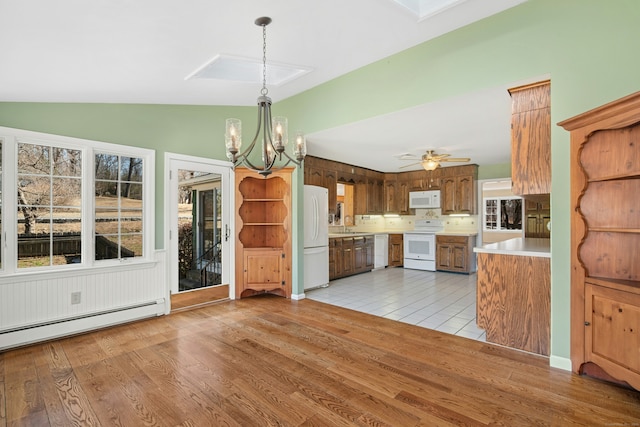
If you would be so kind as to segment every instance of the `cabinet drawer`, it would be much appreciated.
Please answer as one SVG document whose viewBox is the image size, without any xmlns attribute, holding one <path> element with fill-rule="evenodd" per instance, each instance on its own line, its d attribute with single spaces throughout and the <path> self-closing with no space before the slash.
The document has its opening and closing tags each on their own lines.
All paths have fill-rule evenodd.
<svg viewBox="0 0 640 427">
<path fill-rule="evenodd" d="M 436 238 L 438 243 L 459 243 L 464 244 L 468 242 L 469 237 L 467 236 L 457 236 L 438 235 Z"/>
</svg>

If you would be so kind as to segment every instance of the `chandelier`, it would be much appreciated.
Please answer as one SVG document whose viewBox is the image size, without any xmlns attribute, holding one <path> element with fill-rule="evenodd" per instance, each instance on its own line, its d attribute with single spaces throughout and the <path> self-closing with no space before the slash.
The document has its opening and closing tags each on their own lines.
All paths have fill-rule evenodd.
<svg viewBox="0 0 640 427">
<path fill-rule="evenodd" d="M 258 115 L 257 131 L 251 143 L 244 151 L 240 152 L 242 141 L 241 129 L 242 125 L 240 120 L 232 118 L 226 120 L 225 144 L 227 151 L 227 157 L 233 162 L 234 167 L 243 164 L 248 168 L 266 177 L 273 172 L 282 169 L 291 163 L 300 166 L 306 154 L 306 143 L 304 134 L 300 131 L 296 133 L 292 156 L 285 151 L 288 141 L 288 125 L 286 117 L 272 117 L 271 110 L 271 98 L 267 97 L 268 91 L 266 84 L 266 27 L 272 20 L 268 17 L 261 17 L 255 20 L 255 24 L 263 28 L 263 66 L 261 95 L 257 98 Z M 256 165 L 248 158 L 259 139 L 261 143 L 262 159 L 262 165 Z M 283 160 L 283 154 L 285 163 L 274 169 L 275 162 Z"/>
</svg>

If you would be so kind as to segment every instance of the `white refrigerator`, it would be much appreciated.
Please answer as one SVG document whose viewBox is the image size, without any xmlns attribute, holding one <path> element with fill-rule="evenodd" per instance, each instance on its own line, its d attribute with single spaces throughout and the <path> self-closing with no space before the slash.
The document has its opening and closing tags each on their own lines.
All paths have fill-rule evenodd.
<svg viewBox="0 0 640 427">
<path fill-rule="evenodd" d="M 329 281 L 328 210 L 328 189 L 322 187 L 309 185 L 304 185 L 304 288 L 305 290 L 327 285 Z"/>
</svg>

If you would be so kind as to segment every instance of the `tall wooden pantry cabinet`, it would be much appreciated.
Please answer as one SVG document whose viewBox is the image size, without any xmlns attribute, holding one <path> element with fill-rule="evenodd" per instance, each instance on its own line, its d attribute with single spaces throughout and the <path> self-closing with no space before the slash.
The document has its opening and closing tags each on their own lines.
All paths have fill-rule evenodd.
<svg viewBox="0 0 640 427">
<path fill-rule="evenodd" d="M 291 184 L 292 168 L 286 168 L 264 177 L 245 168 L 235 168 L 236 190 L 235 194 L 236 210 L 236 298 L 240 298 L 266 292 L 273 293 L 290 298 L 292 289 L 291 258 L 292 249 L 291 226 Z"/>
<path fill-rule="evenodd" d="M 573 370 L 629 384 L 640 391 L 640 91 L 558 124 L 571 132 L 571 312 L 571 357 Z"/>
</svg>

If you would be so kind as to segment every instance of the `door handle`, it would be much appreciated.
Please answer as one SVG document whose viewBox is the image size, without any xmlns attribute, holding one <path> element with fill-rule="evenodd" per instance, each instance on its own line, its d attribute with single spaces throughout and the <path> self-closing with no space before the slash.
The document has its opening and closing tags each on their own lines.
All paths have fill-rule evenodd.
<svg viewBox="0 0 640 427">
<path fill-rule="evenodd" d="M 228 241 L 229 239 L 230 229 L 228 225 L 229 224 L 225 224 L 225 241 Z"/>
</svg>

